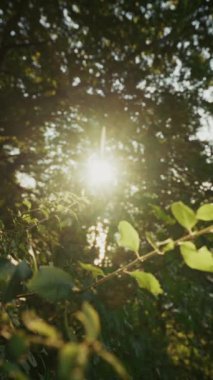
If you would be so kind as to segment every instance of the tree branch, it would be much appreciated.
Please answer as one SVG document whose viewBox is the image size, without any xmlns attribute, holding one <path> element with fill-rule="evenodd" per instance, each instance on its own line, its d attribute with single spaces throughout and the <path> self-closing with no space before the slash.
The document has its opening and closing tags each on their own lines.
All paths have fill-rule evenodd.
<svg viewBox="0 0 213 380">
<path fill-rule="evenodd" d="M 119 268 L 113 272 L 102 278 L 94 283 L 88 287 L 84 289 L 80 290 L 80 292 L 84 292 L 90 289 L 95 288 L 103 284 L 109 280 L 133 268 L 136 264 L 141 263 L 143 263 L 153 257 L 159 255 L 159 251 L 155 249 L 144 255 L 140 256 L 129 263 Z M 194 232 L 186 235 L 174 241 L 174 248 L 178 246 L 181 242 L 195 239 L 198 237 L 208 233 L 213 233 L 213 225 L 204 228 L 199 231 Z"/>
</svg>

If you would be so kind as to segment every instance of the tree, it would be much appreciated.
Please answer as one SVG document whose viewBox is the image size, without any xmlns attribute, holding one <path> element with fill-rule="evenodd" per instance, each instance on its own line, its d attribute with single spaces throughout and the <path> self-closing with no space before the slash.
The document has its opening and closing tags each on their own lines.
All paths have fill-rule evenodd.
<svg viewBox="0 0 213 380">
<path fill-rule="evenodd" d="M 57 266 L 70 271 L 72 275 L 79 271 L 78 260 L 92 264 L 99 254 L 95 239 L 90 247 L 87 240 L 88 230 L 93 229 L 93 235 L 109 229 L 106 242 L 107 250 L 106 254 L 115 268 L 131 259 L 132 255 L 114 245 L 114 232 L 119 221 L 125 219 L 131 222 L 143 237 L 147 231 L 152 231 L 156 240 L 167 238 L 169 233 L 176 238 L 180 232 L 168 210 L 171 203 L 180 199 L 196 208 L 211 197 L 211 144 L 197 140 L 197 133 L 203 121 L 210 115 L 210 98 L 207 90 L 211 84 L 210 23 L 210 1 L 157 1 L 153 3 L 146 1 L 79 1 L 74 4 L 67 1 L 1 1 L 0 44 L 1 160 L 0 170 L 2 181 L 0 196 L 3 222 L 7 237 L 3 245 L 4 256 L 12 255 L 18 262 L 25 257 L 29 264 L 29 237 L 38 255 L 38 266 L 52 261 Z M 145 264 L 145 268 L 165 279 L 168 296 L 158 301 L 137 293 L 131 279 L 113 282 L 113 295 L 110 284 L 104 285 L 97 296 L 90 294 L 102 318 L 114 307 L 112 318 L 107 320 L 103 334 L 108 345 L 117 352 L 123 347 L 121 358 L 137 369 L 133 378 L 141 378 L 139 367 L 142 355 L 145 378 L 166 378 L 166 372 L 170 367 L 169 378 L 175 374 L 176 378 L 210 376 L 203 372 L 208 363 L 200 364 L 195 368 L 190 362 L 190 354 L 200 363 L 203 347 L 197 343 L 204 335 L 204 346 L 208 346 L 210 300 L 209 295 L 211 283 L 205 275 L 182 269 L 179 255 L 167 255 L 159 268 L 160 258 Z M 90 192 L 84 177 L 85 163 L 95 150 L 99 155 L 100 136 L 104 126 L 106 130 L 104 155 L 117 161 L 118 185 L 100 195 Z M 144 343 L 140 349 L 130 333 L 128 341 L 126 330 L 129 319 L 133 321 L 131 327 Z M 28 187 L 18 180 L 21 172 L 34 178 L 36 187 Z M 93 362 L 90 377 L 95 378 L 97 369 L 102 364 Z M 194 342 L 190 345 L 198 351 L 187 353 L 189 338 Z M 142 251 L 147 252 L 149 244 L 143 238 Z M 68 208 L 78 216 L 79 220 L 71 219 Z M 84 205 L 83 189 L 91 204 Z M 177 325 L 177 335 L 173 336 L 171 330 L 172 325 Z M 32 225 L 43 219 L 44 223 L 31 230 Z M 201 317 L 201 311 L 205 299 L 206 314 Z M 185 352 L 187 359 L 182 363 L 181 349 Z M 108 332 L 118 326 L 111 339 Z M 171 353 L 164 362 L 165 352 Z M 147 358 L 156 357 L 154 364 Z M 141 325 L 148 328 L 141 333 Z M 194 320 L 190 325 L 188 315 Z M 200 244 L 206 244 L 202 236 Z M 135 302 L 126 305 L 134 297 Z M 69 195 L 70 190 L 78 196 Z M 178 282 L 178 289 L 172 286 Z M 60 229 L 56 216 L 60 219 Z M 124 348 L 127 341 L 129 349 Z"/>
</svg>

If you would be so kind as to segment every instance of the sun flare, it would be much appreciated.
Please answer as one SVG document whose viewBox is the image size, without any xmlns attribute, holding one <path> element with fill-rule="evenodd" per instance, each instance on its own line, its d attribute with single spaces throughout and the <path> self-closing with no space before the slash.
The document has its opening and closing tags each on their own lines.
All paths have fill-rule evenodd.
<svg viewBox="0 0 213 380">
<path fill-rule="evenodd" d="M 115 167 L 111 161 L 100 157 L 94 156 L 93 156 L 89 158 L 87 165 L 87 175 L 89 182 L 90 185 L 95 186 L 100 186 L 109 185 L 114 183 L 116 178 L 116 174 Z"/>
</svg>

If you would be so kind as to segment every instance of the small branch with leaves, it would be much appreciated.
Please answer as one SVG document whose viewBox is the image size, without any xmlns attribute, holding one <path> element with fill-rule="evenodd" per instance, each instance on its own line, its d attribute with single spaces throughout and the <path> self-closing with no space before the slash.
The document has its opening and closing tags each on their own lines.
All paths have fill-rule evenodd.
<svg viewBox="0 0 213 380">
<path fill-rule="evenodd" d="M 154 242 L 149 236 L 147 240 L 154 249 L 146 254 L 144 255 L 139 255 L 140 238 L 133 226 L 126 221 L 121 221 L 118 227 L 120 235 L 120 239 L 118 241 L 119 246 L 123 247 L 136 253 L 137 258 L 127 264 L 122 266 L 113 272 L 105 276 L 101 269 L 91 265 L 83 268 L 90 271 L 94 274 L 96 274 L 104 276 L 85 289 L 81 290 L 81 292 L 94 288 L 96 288 L 121 274 L 126 273 L 135 278 L 139 286 L 146 289 L 156 296 L 157 295 L 163 293 L 163 291 L 158 281 L 153 274 L 138 270 L 131 271 L 133 268 L 157 255 L 163 255 L 167 252 L 173 250 L 179 246 L 180 248 L 180 252 L 186 264 L 192 269 L 208 272 L 213 272 L 213 260 L 212 253 L 204 246 L 197 250 L 196 246 L 192 241 L 203 235 L 209 234 L 213 233 L 213 225 L 208 226 L 198 230 L 192 230 L 199 220 L 207 222 L 213 220 L 213 204 L 206 204 L 200 207 L 196 213 L 190 208 L 181 202 L 177 202 L 172 204 L 172 212 L 174 216 L 179 223 L 183 227 L 188 230 L 189 233 L 175 240 L 169 238 L 162 242 Z M 102 274 L 97 272 L 98 269 L 102 271 Z"/>
</svg>

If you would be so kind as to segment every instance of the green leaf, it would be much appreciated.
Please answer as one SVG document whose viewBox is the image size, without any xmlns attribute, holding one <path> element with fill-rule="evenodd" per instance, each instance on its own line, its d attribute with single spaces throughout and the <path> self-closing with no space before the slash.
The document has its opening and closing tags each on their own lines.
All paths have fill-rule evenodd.
<svg viewBox="0 0 213 380">
<path fill-rule="evenodd" d="M 49 216 L 50 211 L 44 206 L 42 204 L 39 208 L 39 211 L 43 214 L 45 218 L 48 218 Z"/>
<path fill-rule="evenodd" d="M 60 380 L 65 380 L 69 379 L 76 380 L 82 380 L 85 378 L 84 375 L 84 368 L 87 362 L 88 356 L 88 348 L 87 346 L 83 344 L 72 343 L 68 343 L 60 350 L 59 357 L 58 376 Z"/>
<path fill-rule="evenodd" d="M 211 252 L 204 246 L 198 250 L 197 250 L 195 245 L 191 242 L 189 241 L 185 241 L 187 242 L 182 242 L 180 246 L 180 251 L 186 264 L 187 265 L 192 269 L 201 270 L 199 271 L 213 272 L 213 256 Z"/>
<path fill-rule="evenodd" d="M 37 272 L 35 272 L 32 278 L 27 285 L 29 290 L 36 293 L 40 296 L 50 301 L 55 302 L 64 299 L 68 298 L 73 287 L 72 279 L 70 275 L 66 272 L 59 268 L 51 266 L 41 266 Z"/>
<path fill-rule="evenodd" d="M 193 210 L 180 201 L 181 202 L 176 202 L 171 205 L 171 209 L 174 216 L 180 225 L 181 225 L 185 228 L 190 231 L 192 227 L 194 227 L 197 222 L 196 215 Z"/>
<path fill-rule="evenodd" d="M 15 265 L 11 263 L 8 259 L 4 258 L 0 258 L 0 284 L 8 281 L 11 277 L 14 272 L 15 268 Z"/>
<path fill-rule="evenodd" d="M 43 336 L 47 338 L 48 338 L 48 344 L 52 345 L 57 347 L 61 342 L 61 337 L 57 330 L 35 314 L 35 313 L 31 311 L 27 311 L 23 313 L 22 318 L 23 321 L 26 327 L 31 331 L 35 333 Z"/>
<path fill-rule="evenodd" d="M 1 374 L 2 372 L 7 375 L 6 379 L 24 380 L 29 380 L 29 377 L 21 371 L 19 365 L 11 362 L 5 359 L 1 365 Z"/>
<path fill-rule="evenodd" d="M 17 275 L 18 278 L 23 281 L 24 280 L 28 279 L 32 274 L 32 271 L 28 263 L 24 260 L 20 262 L 17 266 L 15 270 L 15 273 L 13 274 Z"/>
<path fill-rule="evenodd" d="M 139 270 L 135 270 L 137 271 L 129 272 L 127 273 L 134 278 L 137 282 L 140 288 L 142 288 L 146 289 L 150 292 L 155 296 L 156 296 L 163 293 L 163 291 L 158 280 L 157 280 L 155 276 L 150 273 L 147 273 Z"/>
<path fill-rule="evenodd" d="M 100 276 L 104 277 L 105 275 L 102 269 L 91 264 L 80 262 L 79 261 L 80 266 L 85 270 L 90 271 L 92 274 L 93 278 L 98 278 L 96 277 Z"/>
<path fill-rule="evenodd" d="M 24 200 L 23 200 L 22 204 L 29 210 L 30 210 L 32 206 L 30 201 L 26 199 Z"/>
<path fill-rule="evenodd" d="M 175 220 L 169 215 L 167 215 L 163 209 L 159 206 L 151 204 L 150 203 L 151 209 L 152 207 L 153 212 L 158 219 L 163 221 L 166 224 L 171 225 L 175 224 Z"/>
<path fill-rule="evenodd" d="M 98 336 L 100 332 L 100 320 L 98 315 L 94 308 L 88 303 L 84 302 L 82 309 L 83 310 L 77 313 L 76 312 L 76 317 L 81 321 L 85 328 L 86 332 L 87 340 L 91 342 L 95 340 Z"/>
<path fill-rule="evenodd" d="M 213 220 L 213 203 L 209 203 L 204 205 L 199 208 L 196 215 L 197 219 L 205 221 L 209 221 Z"/>
<path fill-rule="evenodd" d="M 118 358 L 113 354 L 111 352 L 104 350 L 106 349 L 100 349 L 102 350 L 98 351 L 98 355 L 105 361 L 112 366 L 115 371 L 119 376 L 121 378 L 124 380 L 130 380 L 130 377 L 127 372 L 125 368 Z"/>
<path fill-rule="evenodd" d="M 14 360 L 15 361 L 19 359 L 22 356 L 27 353 L 28 348 L 28 344 L 27 340 L 25 336 L 22 332 L 16 332 L 11 338 L 8 343 L 7 346 L 7 351 L 9 354 L 10 358 Z"/>
<path fill-rule="evenodd" d="M 119 234 L 120 232 L 120 237 L 118 241 L 118 244 L 119 246 L 127 248 L 135 252 L 138 252 L 139 250 L 140 241 L 139 236 L 137 232 L 133 227 L 131 224 L 126 221 L 121 221 L 118 226 Z"/>
<path fill-rule="evenodd" d="M 155 240 L 155 237 L 153 233 L 151 232 L 146 232 L 146 238 L 148 242 L 152 247 L 153 248 L 157 251 L 159 250 L 157 243 Z"/>
<path fill-rule="evenodd" d="M 17 294 L 21 291 L 22 287 L 21 283 L 26 280 L 30 278 L 32 274 L 32 271 L 28 263 L 24 260 L 18 264 L 15 268 L 5 291 L 4 298 L 4 302 L 9 302 L 14 298 L 15 298 Z"/>
<path fill-rule="evenodd" d="M 164 245 L 162 249 L 163 253 L 165 253 L 174 249 L 175 248 L 175 244 L 173 240 L 172 239 L 168 239 L 168 242 Z"/>
</svg>

